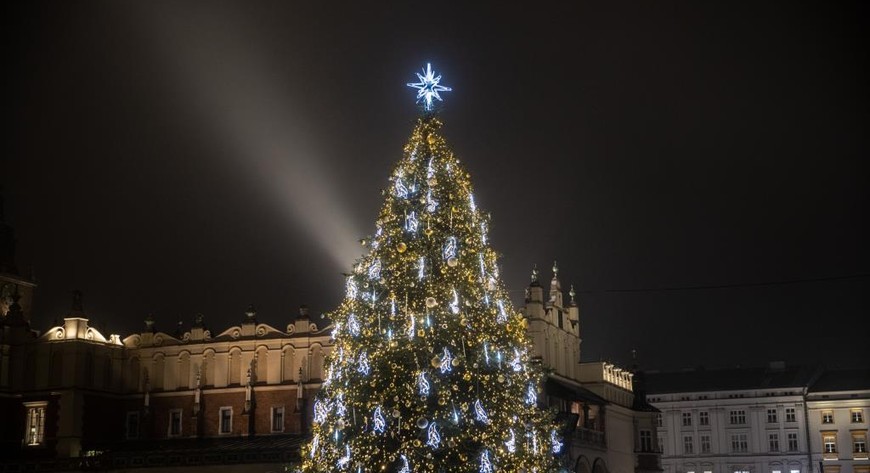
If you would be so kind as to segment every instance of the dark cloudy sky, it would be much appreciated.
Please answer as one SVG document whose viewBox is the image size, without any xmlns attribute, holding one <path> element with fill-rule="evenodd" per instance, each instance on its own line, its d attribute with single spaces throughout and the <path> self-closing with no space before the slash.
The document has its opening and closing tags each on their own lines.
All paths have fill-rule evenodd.
<svg viewBox="0 0 870 473">
<path fill-rule="evenodd" d="M 503 272 L 518 304 L 532 264 L 547 268 L 558 258 L 565 286 L 573 281 L 581 292 L 582 354 L 587 361 L 605 358 L 628 364 L 630 349 L 638 348 L 643 366 L 655 368 L 757 364 L 772 360 L 866 366 L 870 342 L 870 231 L 868 227 L 868 4 L 864 2 L 705 2 L 667 1 L 524 2 L 526 6 L 405 2 L 375 7 L 366 2 L 145 2 L 29 2 L 4 6 L 6 135 L 1 177 L 7 219 L 18 231 L 18 265 L 39 279 L 35 321 L 40 329 L 67 312 L 71 290 L 83 289 L 87 314 L 114 333 L 141 329 L 144 316 L 154 312 L 160 328 L 171 331 L 179 317 L 189 324 L 197 311 L 215 331 L 240 320 L 248 303 L 257 304 L 261 320 L 283 328 L 303 303 L 319 313 L 333 309 L 342 296 L 342 276 L 362 250 L 356 239 L 372 231 L 386 178 L 411 130 L 416 111 L 412 91 L 403 85 L 429 60 L 455 92 L 445 94 L 444 133 L 473 176 L 478 203 L 493 214 L 493 244 L 503 255 Z"/>
</svg>

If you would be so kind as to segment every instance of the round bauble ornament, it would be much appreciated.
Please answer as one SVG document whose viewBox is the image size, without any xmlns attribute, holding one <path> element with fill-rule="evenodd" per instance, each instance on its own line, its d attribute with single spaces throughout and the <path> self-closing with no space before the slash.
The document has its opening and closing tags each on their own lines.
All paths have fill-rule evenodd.
<svg viewBox="0 0 870 473">
<path fill-rule="evenodd" d="M 474 370 L 475 369 L 478 369 L 479 367 L 478 363 L 475 362 L 473 365 Z"/>
<path fill-rule="evenodd" d="M 416 423 L 417 427 L 421 429 L 425 429 L 428 425 L 429 424 L 428 420 L 424 417 L 421 417 L 417 419 Z"/>
<path fill-rule="evenodd" d="M 393 400 L 394 402 L 398 402 L 399 399 L 398 396 L 394 396 Z"/>
<path fill-rule="evenodd" d="M 431 135 L 431 134 L 427 136 L 427 140 L 428 144 L 433 145 L 437 142 L 435 135 Z"/>
<path fill-rule="evenodd" d="M 419 329 L 417 332 L 417 336 L 421 337 L 425 337 L 425 331 L 423 329 Z"/>
<path fill-rule="evenodd" d="M 465 374 L 464 372 L 463 379 L 466 381 L 470 381 L 471 379 L 471 374 L 468 372 L 466 372 Z"/>
<path fill-rule="evenodd" d="M 502 383 L 506 380 L 505 379 L 504 375 L 499 374 L 497 379 L 498 381 L 498 382 Z"/>
<path fill-rule="evenodd" d="M 437 367 L 440 365 L 440 361 L 439 357 L 436 356 L 431 359 L 431 362 L 430 362 L 433 367 Z"/>
<path fill-rule="evenodd" d="M 431 296 L 426 298 L 425 303 L 427 308 L 433 308 L 438 305 L 437 304 L 437 300 L 433 297 L 432 298 Z"/>
<path fill-rule="evenodd" d="M 431 178 L 429 178 L 427 182 L 428 182 L 429 186 L 433 186 L 437 185 L 437 179 L 433 177 Z"/>
<path fill-rule="evenodd" d="M 399 345 L 398 344 L 397 340 L 391 340 L 390 342 L 390 346 L 391 348 L 395 348 Z"/>
<path fill-rule="evenodd" d="M 404 253 L 407 249 L 407 245 L 403 242 L 399 242 L 397 246 L 397 251 L 400 253 Z"/>
<path fill-rule="evenodd" d="M 343 419 L 339 419 L 336 424 L 339 429 L 343 429 L 345 426 L 345 422 Z"/>
<path fill-rule="evenodd" d="M 424 231 L 425 235 L 427 236 L 431 236 L 433 234 L 433 230 L 430 228 L 426 228 Z"/>
<path fill-rule="evenodd" d="M 494 279 L 490 279 L 487 284 L 487 289 L 490 291 L 494 291 L 496 288 L 496 283 Z"/>
<path fill-rule="evenodd" d="M 451 439 L 447 441 L 449 448 L 454 448 L 456 447 L 456 443 L 455 440 Z"/>
<path fill-rule="evenodd" d="M 455 213 L 459 212 L 459 208 L 455 206 L 451 206 L 451 210 L 454 214 Z"/>
<path fill-rule="evenodd" d="M 413 440 L 415 441 L 413 443 L 415 447 L 419 448 L 421 446 L 421 442 L 418 440 Z"/>
<path fill-rule="evenodd" d="M 399 410 L 395 409 L 392 412 L 392 416 L 395 418 L 399 418 L 401 414 Z"/>
<path fill-rule="evenodd" d="M 457 358 L 453 358 L 451 362 L 452 366 L 456 367 L 459 366 L 460 362 L 461 361 Z"/>
<path fill-rule="evenodd" d="M 452 267 L 456 267 L 458 263 L 458 259 L 454 257 L 451 257 L 447 259 L 447 265 L 452 268 Z"/>
</svg>

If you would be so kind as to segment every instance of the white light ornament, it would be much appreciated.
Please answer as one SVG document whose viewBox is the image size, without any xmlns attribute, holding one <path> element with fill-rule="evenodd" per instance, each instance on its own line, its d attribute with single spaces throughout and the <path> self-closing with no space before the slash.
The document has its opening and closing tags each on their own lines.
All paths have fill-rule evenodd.
<svg viewBox="0 0 870 473">
<path fill-rule="evenodd" d="M 394 185 L 395 189 L 396 196 L 402 198 L 408 198 L 409 191 L 407 187 L 404 183 L 401 177 L 398 177 Z"/>
<path fill-rule="evenodd" d="M 444 246 L 442 253 L 443 259 L 455 258 L 457 253 L 457 241 L 455 237 L 452 236 L 447 238 L 447 241 Z"/>
<path fill-rule="evenodd" d="M 530 383 L 527 389 L 525 399 L 526 404 L 533 405 L 537 403 L 537 391 L 534 385 Z"/>
<path fill-rule="evenodd" d="M 498 316 L 497 314 L 496 321 L 503 324 L 503 323 L 507 322 L 508 318 L 508 316 L 504 307 L 504 304 L 502 300 L 498 300 L 497 303 L 499 311 Z"/>
<path fill-rule="evenodd" d="M 347 298 L 352 300 L 356 298 L 358 293 L 358 289 L 355 281 L 352 276 L 348 276 L 346 284 L 346 294 Z"/>
<path fill-rule="evenodd" d="M 403 453 L 400 457 L 401 461 L 402 461 L 402 465 L 398 473 L 411 473 L 411 468 L 410 470 L 409 462 L 406 455 Z"/>
<path fill-rule="evenodd" d="M 457 291 L 453 288 L 453 299 L 450 303 L 449 306 L 451 313 L 455 315 L 459 313 L 460 309 L 459 304 L 459 299 Z"/>
<path fill-rule="evenodd" d="M 436 423 L 432 422 L 429 427 L 427 434 L 428 439 L 426 445 L 430 446 L 434 449 L 439 449 L 441 441 L 441 437 L 437 429 Z"/>
<path fill-rule="evenodd" d="M 354 313 L 350 313 L 348 317 L 347 324 L 347 328 L 349 333 L 354 336 L 359 336 L 361 329 L 359 322 L 356 317 Z"/>
<path fill-rule="evenodd" d="M 481 455 L 480 462 L 480 466 L 479 473 L 494 473 L 494 468 L 492 463 L 489 457 L 489 452 L 485 450 Z"/>
<path fill-rule="evenodd" d="M 313 422 L 319 424 L 324 423 L 328 414 L 331 409 L 331 405 L 327 402 L 319 399 L 314 403 L 314 413 Z"/>
<path fill-rule="evenodd" d="M 426 211 L 429 213 L 434 213 L 437 209 L 439 204 L 438 201 L 433 198 L 431 188 L 427 193 Z"/>
<path fill-rule="evenodd" d="M 421 397 L 425 397 L 429 396 L 430 392 L 430 384 L 426 378 L 425 372 L 421 372 L 418 376 L 418 392 Z"/>
<path fill-rule="evenodd" d="M 557 454 L 562 450 L 563 444 L 559 438 L 555 430 L 551 430 L 550 438 L 552 447 L 552 453 Z"/>
<path fill-rule="evenodd" d="M 351 455 L 350 444 L 346 444 L 345 455 L 341 457 L 336 461 L 336 465 L 340 468 L 344 468 L 346 466 L 350 463 Z"/>
<path fill-rule="evenodd" d="M 319 434 L 318 434 L 313 437 L 311 447 L 310 458 L 314 458 L 318 449 L 319 445 Z"/>
<path fill-rule="evenodd" d="M 425 276 L 425 257 L 421 256 L 418 261 L 418 280 L 422 280 Z"/>
<path fill-rule="evenodd" d="M 480 225 L 481 234 L 481 238 L 482 244 L 486 245 L 487 243 L 487 227 L 486 222 L 481 222 Z"/>
<path fill-rule="evenodd" d="M 479 263 L 481 276 L 481 280 L 485 280 L 486 275 L 485 268 L 485 264 L 484 257 L 483 253 L 479 253 Z"/>
<path fill-rule="evenodd" d="M 416 329 L 415 324 L 416 326 L 416 323 L 415 318 L 413 314 L 409 314 L 409 325 L 407 333 L 409 340 L 413 339 L 415 335 Z"/>
<path fill-rule="evenodd" d="M 507 364 L 512 368 L 514 372 L 520 372 L 522 369 L 522 364 L 521 355 L 518 349 L 514 349 L 515 357 Z"/>
<path fill-rule="evenodd" d="M 347 408 L 343 400 L 343 394 L 339 394 L 335 402 L 335 412 L 338 417 L 344 417 L 347 413 Z"/>
<path fill-rule="evenodd" d="M 470 208 L 473 213 L 476 212 L 476 205 L 475 203 L 473 194 L 469 194 L 469 204 Z"/>
<path fill-rule="evenodd" d="M 423 102 L 425 111 L 431 111 L 433 107 L 433 98 L 442 101 L 439 92 L 453 91 L 450 87 L 440 85 L 441 75 L 436 76 L 434 72 L 431 68 L 431 64 L 428 62 L 426 68 L 422 70 L 423 74 L 416 73 L 419 83 L 407 83 L 407 86 L 414 88 L 418 90 L 417 97 L 417 102 Z"/>
<path fill-rule="evenodd" d="M 378 406 L 375 410 L 373 416 L 373 433 L 384 433 L 386 426 L 386 422 L 382 412 L 381 406 Z"/>
<path fill-rule="evenodd" d="M 366 352 L 362 352 L 359 357 L 358 362 L 357 371 L 362 374 L 366 376 L 370 374 L 370 367 L 368 357 Z"/>
<path fill-rule="evenodd" d="M 412 211 L 406 215 L 405 224 L 405 230 L 410 233 L 416 233 L 419 225 L 419 221 L 416 215 L 416 211 Z"/>
<path fill-rule="evenodd" d="M 476 420 L 480 422 L 485 424 L 489 424 L 489 420 L 488 415 L 484 409 L 480 400 L 479 399 L 475 401 L 473 407 L 474 411 Z"/>
<path fill-rule="evenodd" d="M 452 363 L 452 356 L 448 349 L 445 347 L 443 351 L 443 354 L 439 365 L 441 373 L 444 374 L 450 372 L 452 369 L 451 361 Z"/>
<path fill-rule="evenodd" d="M 369 279 L 376 280 L 380 279 L 381 275 L 381 271 L 382 267 L 380 259 L 375 259 L 370 266 L 368 272 Z"/>
<path fill-rule="evenodd" d="M 513 429 L 509 430 L 510 434 L 510 438 L 506 441 L 504 443 L 509 453 L 515 453 L 516 449 L 516 442 L 515 435 Z"/>
<path fill-rule="evenodd" d="M 436 172 L 434 166 L 434 157 L 430 157 L 430 160 L 428 161 L 427 172 L 427 180 L 433 178 Z"/>
</svg>

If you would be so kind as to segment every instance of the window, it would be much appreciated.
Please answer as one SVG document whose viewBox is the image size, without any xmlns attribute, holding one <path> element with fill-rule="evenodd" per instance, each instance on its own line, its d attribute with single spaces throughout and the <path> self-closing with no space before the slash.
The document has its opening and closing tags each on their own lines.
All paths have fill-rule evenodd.
<svg viewBox="0 0 870 473">
<path fill-rule="evenodd" d="M 778 422 L 777 417 L 777 411 L 774 407 L 774 409 L 767 409 L 767 423 L 776 423 Z"/>
<path fill-rule="evenodd" d="M 663 422 L 662 415 L 660 414 L 658 415 L 656 415 L 656 420 L 658 428 L 663 426 Z"/>
<path fill-rule="evenodd" d="M 769 452 L 780 452 L 779 444 L 779 440 L 778 433 L 768 433 L 769 445 Z"/>
<path fill-rule="evenodd" d="M 683 437 L 684 453 L 687 454 L 692 454 L 694 453 L 693 442 L 693 437 L 691 436 L 685 436 Z"/>
<path fill-rule="evenodd" d="M 272 425 L 271 432 L 284 432 L 284 406 L 278 406 L 276 407 L 272 407 Z"/>
<path fill-rule="evenodd" d="M 735 434 L 731 435 L 731 442 L 732 452 L 748 452 L 748 435 L 744 433 L 745 434 Z"/>
<path fill-rule="evenodd" d="M 219 411 L 219 420 L 220 418 L 219 433 L 222 434 L 230 434 L 232 431 L 232 407 L 221 407 Z"/>
<path fill-rule="evenodd" d="M 798 469 L 793 469 L 789 470 L 789 473 L 800 473 L 802 472 Z"/>
<path fill-rule="evenodd" d="M 173 409 L 169 411 L 169 417 L 168 436 L 180 436 L 182 432 L 182 409 Z"/>
<path fill-rule="evenodd" d="M 836 442 L 836 434 L 824 434 L 823 437 L 823 443 L 824 447 L 823 449 L 824 453 L 837 453 Z"/>
<path fill-rule="evenodd" d="M 851 422 L 856 423 L 863 423 L 864 421 L 863 416 L 863 412 L 860 408 L 856 410 L 852 410 L 851 413 Z"/>
<path fill-rule="evenodd" d="M 44 434 L 45 416 L 47 403 L 25 403 L 26 414 L 25 446 L 40 446 L 44 444 Z"/>
<path fill-rule="evenodd" d="M 794 452 L 798 451 L 798 434 L 795 432 L 787 433 L 788 451 L 790 452 Z"/>
<path fill-rule="evenodd" d="M 833 424 L 834 422 L 833 413 L 830 411 L 826 411 L 822 412 L 822 423 L 825 424 Z"/>
<path fill-rule="evenodd" d="M 734 410 L 730 412 L 730 424 L 745 424 L 746 420 L 745 411 L 743 410 Z"/>
<path fill-rule="evenodd" d="M 772 470 L 771 473 L 781 473 L 781 470 Z"/>
<path fill-rule="evenodd" d="M 711 437 L 708 435 L 700 435 L 700 453 L 706 454 L 711 452 Z"/>
<path fill-rule="evenodd" d="M 699 413 L 699 425 L 705 426 L 709 425 L 709 416 L 708 412 L 704 411 L 700 412 Z"/>
<path fill-rule="evenodd" d="M 126 417 L 126 439 L 137 439 L 139 436 L 139 425 L 140 423 L 139 412 L 127 412 Z"/>
<path fill-rule="evenodd" d="M 657 438 L 658 444 L 658 452 L 663 453 L 664 453 L 664 438 L 662 434 L 658 434 Z"/>
<path fill-rule="evenodd" d="M 795 408 L 786 408 L 785 411 L 786 422 L 796 422 L 796 417 Z"/>
<path fill-rule="evenodd" d="M 692 416 L 691 412 L 683 412 L 682 415 L 682 426 L 691 426 L 692 424 Z"/>
<path fill-rule="evenodd" d="M 863 431 L 861 432 L 852 432 L 853 449 L 853 453 L 860 454 L 865 454 L 860 456 L 863 458 L 867 456 L 866 435 Z"/>
</svg>

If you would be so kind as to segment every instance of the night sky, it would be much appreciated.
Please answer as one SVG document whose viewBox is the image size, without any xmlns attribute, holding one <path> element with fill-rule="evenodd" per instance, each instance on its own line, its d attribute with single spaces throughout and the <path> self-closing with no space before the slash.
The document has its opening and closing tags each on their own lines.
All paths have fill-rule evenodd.
<svg viewBox="0 0 870 473">
<path fill-rule="evenodd" d="M 6 221 L 17 229 L 19 268 L 39 281 L 33 321 L 42 331 L 69 311 L 70 291 L 80 288 L 91 323 L 125 335 L 142 329 L 145 315 L 154 313 L 158 328 L 172 333 L 179 318 L 189 325 L 198 311 L 214 332 L 239 322 L 248 303 L 257 305 L 260 320 L 283 329 L 303 303 L 319 314 L 335 308 L 343 295 L 343 276 L 363 250 L 357 239 L 372 232 L 387 177 L 410 134 L 417 111 L 413 91 L 405 86 L 428 60 L 454 91 L 443 95 L 443 134 L 472 174 L 478 205 L 492 213 L 492 241 L 516 305 L 520 303 L 531 266 L 537 262 L 546 285 L 556 258 L 564 287 L 574 282 L 580 294 L 583 359 L 630 363 L 634 347 L 644 368 L 757 365 L 772 361 L 866 367 L 870 353 L 870 226 L 868 100 L 867 2 L 665 2 L 525 2 L 525 6 L 405 2 L 378 8 L 332 2 L 28 2 L 4 6 L 6 133 L 1 176 Z"/>
</svg>

